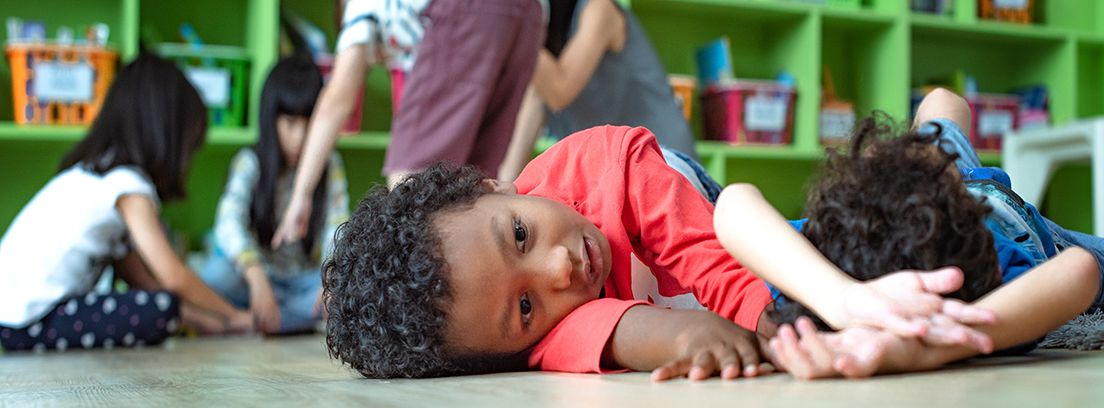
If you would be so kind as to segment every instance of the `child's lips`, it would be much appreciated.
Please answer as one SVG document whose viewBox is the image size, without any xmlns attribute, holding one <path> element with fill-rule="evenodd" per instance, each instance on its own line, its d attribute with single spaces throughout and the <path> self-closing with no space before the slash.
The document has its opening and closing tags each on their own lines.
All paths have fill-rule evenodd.
<svg viewBox="0 0 1104 408">
<path fill-rule="evenodd" d="M 585 270 L 587 274 L 587 279 L 590 285 L 593 286 L 597 285 L 600 277 L 600 272 L 603 271 L 604 261 L 601 251 L 596 242 L 584 236 L 584 243 L 586 251 L 586 261 Z"/>
</svg>

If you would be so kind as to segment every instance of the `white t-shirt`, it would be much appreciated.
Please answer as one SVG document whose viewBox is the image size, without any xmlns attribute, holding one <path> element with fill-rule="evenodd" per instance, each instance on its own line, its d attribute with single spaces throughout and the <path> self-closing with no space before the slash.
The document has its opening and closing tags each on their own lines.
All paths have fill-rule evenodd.
<svg viewBox="0 0 1104 408">
<path fill-rule="evenodd" d="M 424 36 L 425 24 L 420 17 L 431 0 L 349 0 L 345 5 L 342 22 L 343 27 L 338 36 L 336 49 L 338 53 L 354 45 L 365 45 L 367 49 L 367 60 L 370 65 L 385 62 L 392 68 L 408 71 L 413 67 L 415 49 Z"/>
<path fill-rule="evenodd" d="M 39 320 L 64 299 L 89 292 L 106 266 L 126 255 L 129 251 L 127 228 L 115 207 L 118 197 L 135 194 L 146 196 L 159 206 L 156 188 L 140 170 L 129 166 L 116 167 L 102 176 L 77 165 L 60 173 L 48 182 L 19 213 L 0 241 L 0 325 L 20 328 Z"/>
</svg>

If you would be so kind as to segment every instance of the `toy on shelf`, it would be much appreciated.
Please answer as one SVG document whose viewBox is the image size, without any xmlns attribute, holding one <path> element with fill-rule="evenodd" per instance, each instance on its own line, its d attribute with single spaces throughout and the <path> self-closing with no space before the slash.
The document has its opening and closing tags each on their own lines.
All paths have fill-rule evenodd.
<svg viewBox="0 0 1104 408">
<path fill-rule="evenodd" d="M 696 87 L 696 79 L 688 75 L 669 74 L 669 82 L 673 91 L 673 95 L 683 114 L 684 118 L 688 120 L 691 118 L 692 108 L 693 93 Z"/>
<path fill-rule="evenodd" d="M 852 102 L 837 98 L 831 73 L 828 67 L 824 65 L 823 74 L 823 92 L 819 125 L 819 138 L 822 145 L 838 147 L 847 145 L 854 127 L 856 116 L 854 107 Z"/>
<path fill-rule="evenodd" d="M 728 37 L 721 37 L 707 44 L 696 51 L 696 61 L 698 69 L 698 76 L 700 88 L 704 90 L 723 81 L 731 80 L 733 77 L 733 69 L 730 55 L 730 47 Z"/>
<path fill-rule="evenodd" d="M 23 21 L 10 16 L 7 20 L 8 38 L 6 50 L 11 72 L 14 119 L 17 124 L 90 125 L 99 111 L 108 88 L 114 76 L 117 53 L 106 47 L 109 32 L 105 24 L 93 24 L 86 39 L 74 39 L 73 30 L 68 27 L 58 27 L 59 38 L 51 42 L 45 38 L 45 24 L 34 21 Z"/>
<path fill-rule="evenodd" d="M 1023 24 L 1030 24 L 1033 20 L 1033 16 L 1034 0 L 978 0 L 978 16 L 983 19 L 995 20 Z"/>
</svg>

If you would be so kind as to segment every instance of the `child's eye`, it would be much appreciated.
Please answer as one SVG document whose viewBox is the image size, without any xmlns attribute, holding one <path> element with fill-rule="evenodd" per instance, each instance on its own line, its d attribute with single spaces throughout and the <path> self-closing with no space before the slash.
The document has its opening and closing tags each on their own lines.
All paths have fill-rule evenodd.
<svg viewBox="0 0 1104 408">
<path fill-rule="evenodd" d="M 516 244 L 519 251 L 524 252 L 525 242 L 527 238 L 528 233 L 525 227 L 520 220 L 514 220 L 514 231 Z"/>
<path fill-rule="evenodd" d="M 522 317 L 523 326 L 527 327 L 532 316 L 532 305 L 529 299 L 527 294 L 523 294 L 520 300 L 520 310 Z"/>
</svg>

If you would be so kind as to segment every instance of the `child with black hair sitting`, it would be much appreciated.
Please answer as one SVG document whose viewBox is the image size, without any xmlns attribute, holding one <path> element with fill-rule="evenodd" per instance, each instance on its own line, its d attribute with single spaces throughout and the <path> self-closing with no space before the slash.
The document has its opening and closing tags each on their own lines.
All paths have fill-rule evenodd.
<svg viewBox="0 0 1104 408">
<path fill-rule="evenodd" d="M 916 129 L 900 138 L 881 139 L 894 136 L 892 126 L 871 117 L 859 123 L 848 157 L 831 153 L 822 176 L 810 189 L 805 219 L 794 223 L 817 249 L 854 279 L 865 281 L 902 269 L 933 269 L 953 264 L 964 272 L 965 283 L 949 296 L 970 302 L 979 300 L 1002 284 L 1017 280 L 978 303 L 998 313 L 998 323 L 979 328 L 991 336 L 998 350 L 1034 340 L 1090 307 L 1099 307 L 1099 257 L 1101 240 L 1063 229 L 1046 219 L 1011 191 L 1006 175 L 998 169 L 983 169 L 960 129 L 969 124 L 969 109 L 964 100 L 948 91 L 938 90 L 927 96 L 918 111 Z M 777 320 L 797 321 L 800 343 L 792 328 L 784 325 L 771 345 L 779 362 L 797 376 L 805 378 L 833 375 L 863 376 L 875 373 L 933 368 L 948 361 L 973 355 L 974 351 L 923 343 L 863 328 L 848 328 L 837 334 L 817 334 L 813 326 L 825 331 L 832 328 L 808 309 L 783 297 L 778 306 Z M 716 219 L 718 231 L 745 220 L 739 208 L 742 192 L 735 189 L 720 197 Z M 760 275 L 798 298 L 820 290 L 804 281 L 801 274 Z M 741 237 L 729 235 L 721 238 L 736 256 L 755 257 L 741 251 Z M 1031 350 L 1031 342 L 1018 351 Z"/>
<path fill-rule="evenodd" d="M 185 197 L 185 178 L 196 150 L 204 143 L 207 128 L 206 110 L 198 93 L 174 63 L 144 52 L 122 68 L 108 90 L 103 107 L 85 136 L 62 160 L 57 173 L 21 210 L 0 240 L 0 346 L 5 350 L 129 347 L 159 343 L 172 334 L 181 321 L 209 333 L 241 332 L 253 329 L 249 312 L 239 310 L 202 282 L 175 254 L 159 219 L 162 202 Z M 95 293 L 92 288 L 108 265 L 113 267 L 116 276 L 130 284 L 126 292 Z"/>
<path fill-rule="evenodd" d="M 328 182 L 318 184 L 312 193 L 312 211 L 308 225 L 308 234 L 297 244 L 271 249 L 265 244 L 271 241 L 283 209 L 288 204 L 310 117 L 322 85 L 322 75 L 312 61 L 298 57 L 285 57 L 278 61 L 265 80 L 259 106 L 259 134 L 255 146 L 241 149 L 232 160 L 224 194 L 219 199 L 210 255 L 200 273 L 205 282 L 238 307 L 248 307 L 253 314 L 258 330 L 269 335 L 312 330 L 321 316 L 316 306 L 321 292 L 320 264 L 323 256 L 330 253 L 335 229 L 349 217 L 345 170 L 339 153 L 333 152 L 321 176 Z"/>
<path fill-rule="evenodd" d="M 722 248 L 713 230 L 712 205 L 665 162 L 654 136 L 643 128 L 599 127 L 571 135 L 531 162 L 513 185 L 487 179 L 473 169 L 437 167 L 407 178 L 390 191 L 380 188 L 368 193 L 349 222 L 339 230 L 333 258 L 322 267 L 328 320 L 327 343 L 330 353 L 369 378 L 420 377 L 520 369 L 583 372 L 615 372 L 621 370 L 654 370 L 653 378 L 758 375 L 762 341 L 773 335 L 768 288 Z M 990 321 L 989 314 L 937 295 L 955 290 L 956 270 L 933 273 L 904 273 L 865 283 L 843 278 L 832 281 L 833 294 L 817 304 L 835 326 L 860 325 L 891 329 L 893 333 L 988 350 L 987 338 L 961 325 Z M 804 259 L 803 269 L 830 271 L 825 276 L 844 276 L 797 234 L 762 198 L 747 208 L 761 217 L 772 214 L 776 222 L 755 228 L 733 227 L 733 232 L 755 238 L 748 246 L 752 252 L 785 247 L 789 260 Z M 644 305 L 661 297 L 691 297 L 699 310 L 668 310 Z M 638 257 L 651 271 L 643 277 L 630 271 L 630 256 Z M 894 284 L 896 278 L 924 283 L 909 287 Z M 758 265 L 767 270 L 784 262 Z"/>
</svg>

